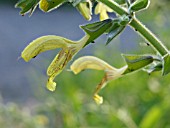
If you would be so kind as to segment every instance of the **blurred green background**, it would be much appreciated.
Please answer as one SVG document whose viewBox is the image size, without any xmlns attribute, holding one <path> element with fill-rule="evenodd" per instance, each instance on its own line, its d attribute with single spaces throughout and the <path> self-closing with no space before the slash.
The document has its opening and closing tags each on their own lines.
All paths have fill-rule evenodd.
<svg viewBox="0 0 170 128">
<path fill-rule="evenodd" d="M 14 6 L 17 1 L 11 0 L 6 1 L 0 0 L 0 77 L 0 128 L 170 128 L 170 75 L 161 77 L 161 72 L 154 73 L 150 75 L 142 71 L 131 74 L 117 80 L 113 81 L 106 86 L 100 93 L 104 98 L 104 103 L 101 105 L 96 105 L 92 99 L 92 94 L 96 86 L 100 81 L 104 73 L 100 71 L 88 70 L 76 75 L 68 71 L 69 66 L 56 78 L 57 88 L 55 92 L 49 92 L 45 87 L 47 78 L 46 73 L 46 69 L 57 52 L 56 50 L 42 54 L 28 63 L 25 63 L 22 59 L 17 60 L 21 52 L 27 44 L 39 36 L 53 34 L 77 40 L 83 36 L 83 31 L 79 29 L 78 25 L 87 23 L 75 9 L 69 5 L 65 5 L 56 10 L 46 14 L 37 9 L 31 17 L 25 16 L 23 17 L 19 15 L 19 9 L 15 9 Z M 93 55 L 99 57 L 116 67 L 122 67 L 125 63 L 121 57 L 121 53 L 136 54 L 151 53 L 155 52 L 148 46 L 144 46 L 145 41 L 129 27 L 108 46 L 105 46 L 105 35 L 98 39 L 95 44 L 91 44 L 77 54 L 74 59 L 84 55 Z M 170 21 L 170 0 L 151 0 L 151 4 L 147 11 L 137 13 L 137 17 L 161 39 L 170 50 Z M 98 20 L 98 16 L 94 16 L 93 21 Z"/>
</svg>

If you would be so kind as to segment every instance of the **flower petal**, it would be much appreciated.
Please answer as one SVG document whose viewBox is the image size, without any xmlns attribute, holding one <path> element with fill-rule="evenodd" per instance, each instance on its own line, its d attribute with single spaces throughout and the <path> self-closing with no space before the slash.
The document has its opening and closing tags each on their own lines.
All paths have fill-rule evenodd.
<svg viewBox="0 0 170 128">
<path fill-rule="evenodd" d="M 59 74 L 60 74 L 67 64 L 78 51 L 73 47 L 73 48 L 66 48 L 61 50 L 56 56 L 49 66 L 47 70 L 47 75 L 50 77 L 48 81 L 47 83 L 47 87 L 50 91 L 54 91 L 56 89 L 51 87 L 55 86 L 54 82 L 50 80 L 50 78 L 53 78 L 53 79 Z"/>
<path fill-rule="evenodd" d="M 107 13 L 108 12 L 113 12 L 113 10 L 107 6 L 100 2 L 96 5 L 95 10 L 96 11 L 94 11 L 96 15 L 99 14 L 100 14 L 100 21 L 102 21 L 108 19 L 109 17 Z"/>
<path fill-rule="evenodd" d="M 68 50 L 66 47 L 65 49 L 63 49 L 58 53 L 49 66 L 47 70 L 47 75 L 50 76 L 54 74 L 58 75 L 63 69 L 66 65 L 67 63 L 71 58 L 68 58 L 68 53 L 69 55 Z"/>
<path fill-rule="evenodd" d="M 106 11 L 104 10 L 100 12 L 100 21 L 102 21 L 108 19 L 109 17 Z"/>
<path fill-rule="evenodd" d="M 123 75 L 125 75 L 123 73 L 127 70 L 128 66 L 126 65 L 124 66 L 123 67 L 116 70 L 117 71 L 111 70 L 106 70 L 107 78 L 109 80 L 114 80 L 119 78 Z"/>
<path fill-rule="evenodd" d="M 49 66 L 47 70 L 47 74 L 49 77 L 54 79 L 58 74 L 60 74 L 65 67 L 68 63 L 73 57 L 73 56 L 83 48 L 87 41 L 89 37 L 90 36 L 86 35 L 85 36 L 74 44 L 71 44 L 71 45 L 67 47 L 62 49 L 56 56 Z M 47 83 L 47 87 L 52 84 L 48 84 L 52 82 L 50 82 Z"/>
<path fill-rule="evenodd" d="M 38 38 L 33 41 L 25 48 L 21 54 L 21 57 L 27 62 L 31 59 L 35 57 L 39 54 L 43 52 L 48 50 L 52 50 L 58 48 L 63 48 L 67 47 L 71 44 L 75 44 L 76 43 L 72 41 L 65 38 L 59 36 L 49 35 L 47 36 L 43 36 L 39 38 Z"/>
<path fill-rule="evenodd" d="M 72 71 L 76 74 L 77 74 L 83 70 L 85 69 L 89 69 L 104 70 L 117 70 L 117 69 L 108 64 L 102 60 L 96 57 L 92 56 L 83 56 L 85 57 L 81 57 L 74 61 L 70 68 L 71 68 Z"/>
<path fill-rule="evenodd" d="M 54 81 L 53 82 L 54 78 L 53 76 L 49 78 L 47 82 L 47 89 L 51 91 L 54 91 L 56 87 L 56 83 Z"/>
<path fill-rule="evenodd" d="M 87 1 L 89 2 L 82 2 L 77 5 L 77 8 L 82 15 L 85 19 L 90 21 L 91 20 L 92 10 L 92 5 L 91 1 Z M 88 6 L 89 6 L 89 7 L 88 8 Z"/>
<path fill-rule="evenodd" d="M 97 16 L 98 13 L 99 15 L 102 9 L 101 3 L 99 2 L 96 6 L 94 12 Z"/>
<path fill-rule="evenodd" d="M 98 105 L 99 103 L 99 105 L 103 103 L 103 97 L 100 96 L 96 94 L 93 96 L 93 98 Z"/>
</svg>

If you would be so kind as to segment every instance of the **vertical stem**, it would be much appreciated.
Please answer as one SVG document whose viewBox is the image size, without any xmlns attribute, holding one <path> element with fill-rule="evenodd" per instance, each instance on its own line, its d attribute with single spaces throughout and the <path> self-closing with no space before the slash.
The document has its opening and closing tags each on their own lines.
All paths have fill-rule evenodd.
<svg viewBox="0 0 170 128">
<path fill-rule="evenodd" d="M 129 25 L 139 32 L 141 36 L 142 35 L 146 40 L 148 40 L 150 45 L 163 56 L 167 54 L 169 52 L 168 50 L 162 42 L 147 28 L 136 18 L 134 17 L 130 24 Z M 126 14 L 128 14 L 127 10 L 126 10 L 118 4 L 112 0 L 99 0 L 97 1 L 101 2 L 109 7 L 114 10 L 117 14 L 121 15 Z"/>
<path fill-rule="evenodd" d="M 142 36 L 149 41 L 149 44 L 157 51 L 163 56 L 167 54 L 168 52 L 168 50 L 162 42 L 152 33 L 149 29 L 145 27 L 146 26 L 142 24 L 138 19 L 135 18 L 131 21 L 130 26 L 132 27 L 139 32 L 141 36 Z"/>
</svg>

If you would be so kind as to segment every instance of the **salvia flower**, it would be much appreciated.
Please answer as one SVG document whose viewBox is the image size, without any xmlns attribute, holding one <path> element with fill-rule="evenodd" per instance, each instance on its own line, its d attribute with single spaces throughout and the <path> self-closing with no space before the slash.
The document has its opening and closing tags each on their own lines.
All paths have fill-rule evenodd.
<svg viewBox="0 0 170 128">
<path fill-rule="evenodd" d="M 45 36 L 38 38 L 30 43 L 23 51 L 21 54 L 21 57 L 27 62 L 33 58 L 34 58 L 39 54 L 48 50 L 52 50 L 58 48 L 62 48 L 61 50 L 56 56 L 49 66 L 47 70 L 47 74 L 49 77 L 47 83 L 47 87 L 50 91 L 54 91 L 56 87 L 56 83 L 53 81 L 56 76 L 60 73 L 62 72 L 62 71 L 70 60 L 71 60 L 73 56 L 83 48 L 89 38 L 89 35 L 85 35 L 83 38 L 78 41 L 73 41 L 60 36 L 48 35 L 49 36 Z"/>
<path fill-rule="evenodd" d="M 113 10 L 109 8 L 109 7 L 104 4 L 100 2 L 99 1 L 95 8 L 95 12 L 96 16 L 98 13 L 100 16 L 100 20 L 102 21 L 108 19 L 109 17 L 107 13 L 108 12 L 113 12 Z"/>
<path fill-rule="evenodd" d="M 75 61 L 73 63 L 70 68 L 71 68 L 72 71 L 76 74 L 77 74 L 82 71 L 86 69 L 105 70 L 105 74 L 103 78 L 99 84 L 97 86 L 95 92 L 94 90 L 94 94 L 93 98 L 96 102 L 97 104 L 101 104 L 103 103 L 103 99 L 102 97 L 98 95 L 99 90 L 103 88 L 107 83 L 111 81 L 121 77 L 128 67 L 127 65 L 119 69 L 118 69 L 114 67 L 113 67 L 104 61 L 96 57 L 92 56 L 84 56 L 79 58 Z"/>
</svg>

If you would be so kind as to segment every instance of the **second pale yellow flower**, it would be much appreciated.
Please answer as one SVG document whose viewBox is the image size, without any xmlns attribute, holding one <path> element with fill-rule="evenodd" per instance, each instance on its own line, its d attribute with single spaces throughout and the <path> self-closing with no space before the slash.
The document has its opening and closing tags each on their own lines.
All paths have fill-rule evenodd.
<svg viewBox="0 0 170 128">
<path fill-rule="evenodd" d="M 114 80 L 120 77 L 121 77 L 128 67 L 127 65 L 119 69 L 118 69 L 114 67 L 113 67 L 104 61 L 96 57 L 92 56 L 84 56 L 79 58 L 75 61 L 73 63 L 70 68 L 71 68 L 72 71 L 76 74 L 77 74 L 82 71 L 86 69 L 105 70 L 105 74 L 103 78 L 99 84 L 97 86 L 95 92 L 94 90 L 94 94 L 93 98 L 96 102 L 97 104 L 101 104 L 103 102 L 103 98 L 98 95 L 98 93 L 109 81 Z"/>
</svg>

